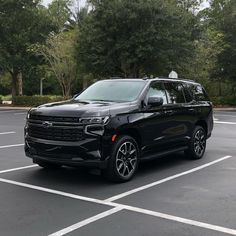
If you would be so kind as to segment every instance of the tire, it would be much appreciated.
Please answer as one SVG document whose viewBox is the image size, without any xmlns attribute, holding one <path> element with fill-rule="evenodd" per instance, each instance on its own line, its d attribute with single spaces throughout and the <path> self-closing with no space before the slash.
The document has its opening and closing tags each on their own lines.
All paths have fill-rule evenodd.
<svg viewBox="0 0 236 236">
<path fill-rule="evenodd" d="M 201 159 L 204 155 L 206 147 L 206 133 L 202 126 L 196 126 L 193 132 L 192 137 L 190 142 L 189 147 L 185 152 L 186 157 L 189 159 L 198 160 L 196 159 Z"/>
<path fill-rule="evenodd" d="M 140 153 L 138 144 L 137 143 L 132 137 L 128 136 L 120 136 L 116 141 L 112 150 L 111 156 L 108 162 L 107 168 L 103 171 L 103 175 L 109 180 L 113 182 L 126 182 L 132 179 L 137 171 L 138 167 Z"/>
<path fill-rule="evenodd" d="M 56 164 L 44 161 L 36 161 L 35 163 L 37 164 L 41 167 L 45 169 L 58 169 L 62 166 L 60 164 Z"/>
</svg>

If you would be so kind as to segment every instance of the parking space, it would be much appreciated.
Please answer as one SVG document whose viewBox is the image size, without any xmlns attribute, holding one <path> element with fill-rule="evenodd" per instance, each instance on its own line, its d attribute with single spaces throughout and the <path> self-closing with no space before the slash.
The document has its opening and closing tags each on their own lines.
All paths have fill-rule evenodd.
<svg viewBox="0 0 236 236">
<path fill-rule="evenodd" d="M 212 137 L 208 142 L 207 152 L 203 160 L 193 161 L 186 160 L 182 153 L 168 156 L 142 165 L 136 177 L 130 182 L 123 184 L 112 184 L 100 177 L 99 171 L 91 171 L 84 169 L 64 168 L 54 171 L 46 171 L 33 164 L 30 159 L 26 158 L 23 151 L 23 128 L 25 121 L 26 110 L 4 110 L 0 109 L 0 207 L 1 211 L 0 224 L 0 235 L 49 235 L 55 233 L 54 235 L 129 235 L 174 235 L 178 236 L 189 235 L 236 235 L 236 192 L 235 188 L 236 170 L 236 124 L 236 112 L 215 112 L 216 123 Z"/>
<path fill-rule="evenodd" d="M 110 236 L 112 231 L 112 235 L 146 236 L 153 236 L 157 235 L 164 236 L 171 236 L 175 235 L 188 236 L 223 236 L 228 235 L 221 232 L 211 230 L 189 225 L 177 223 L 172 221 L 169 221 L 151 216 L 143 215 L 138 213 L 126 211 L 123 211 L 112 215 L 94 223 L 74 231 L 68 234 L 68 236 L 83 236 L 94 235 L 94 231 L 97 235 Z"/>
<path fill-rule="evenodd" d="M 87 218 L 109 209 L 108 207 L 97 204 L 71 199 L 65 197 L 52 194 L 11 185 L 3 183 L 0 183 L 1 194 L 0 195 L 0 210 L 1 208 L 0 227 L 1 235 L 7 236 L 18 235 L 47 235 L 76 222 Z"/>
</svg>

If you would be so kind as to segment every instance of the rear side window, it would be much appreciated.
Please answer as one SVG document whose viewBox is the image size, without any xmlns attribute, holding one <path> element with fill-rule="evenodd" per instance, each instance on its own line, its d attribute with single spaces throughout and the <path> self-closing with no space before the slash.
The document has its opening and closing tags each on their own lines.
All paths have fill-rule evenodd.
<svg viewBox="0 0 236 236">
<path fill-rule="evenodd" d="M 194 99 L 195 101 L 194 94 L 195 86 L 192 84 L 187 83 L 183 83 L 184 88 L 185 98 L 187 103 L 192 102 Z"/>
<path fill-rule="evenodd" d="M 207 101 L 208 99 L 208 97 L 205 91 L 202 86 L 198 85 L 196 85 L 194 90 L 195 100 L 198 101 Z"/>
<path fill-rule="evenodd" d="M 163 98 L 163 104 L 167 104 L 167 100 L 166 93 L 164 88 L 163 83 L 159 82 L 155 82 L 153 83 L 152 83 L 149 89 L 147 96 L 148 98 L 151 97 L 159 97 Z"/>
<path fill-rule="evenodd" d="M 185 101 L 186 103 L 183 89 L 183 85 L 181 83 L 175 82 L 169 82 L 164 84 L 166 90 L 168 103 L 170 104 L 185 103 Z"/>
</svg>

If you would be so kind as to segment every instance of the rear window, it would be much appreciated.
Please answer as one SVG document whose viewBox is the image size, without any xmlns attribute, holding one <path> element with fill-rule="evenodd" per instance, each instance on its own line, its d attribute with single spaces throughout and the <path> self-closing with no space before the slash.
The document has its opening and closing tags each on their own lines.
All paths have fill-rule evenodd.
<svg viewBox="0 0 236 236">
<path fill-rule="evenodd" d="M 186 102 L 190 102 L 194 100 L 197 101 L 205 101 L 209 100 L 208 96 L 204 89 L 201 85 L 192 84 L 184 83 L 184 87 Z"/>
</svg>

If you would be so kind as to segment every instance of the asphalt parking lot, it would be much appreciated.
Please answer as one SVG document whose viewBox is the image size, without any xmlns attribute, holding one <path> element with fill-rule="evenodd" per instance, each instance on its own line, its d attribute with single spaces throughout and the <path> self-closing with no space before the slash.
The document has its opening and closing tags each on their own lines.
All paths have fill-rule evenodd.
<svg viewBox="0 0 236 236">
<path fill-rule="evenodd" d="M 126 235 L 133 236 L 158 236 L 172 235 L 176 236 L 223 235 L 236 235 L 236 112 L 215 112 L 215 125 L 213 134 L 208 143 L 207 150 L 204 158 L 197 161 L 190 161 L 185 159 L 182 153 L 173 155 L 147 163 L 143 163 L 136 177 L 130 182 L 123 184 L 112 184 L 101 178 L 98 171 L 90 171 L 83 169 L 64 168 L 53 171 L 46 171 L 37 166 L 32 164 L 31 160 L 24 156 L 23 145 L 23 129 L 25 121 L 26 110 L 13 110 L 0 109 L 0 235 L 6 236 L 47 235 L 71 235 L 88 236 L 92 235 L 115 236 Z"/>
</svg>

